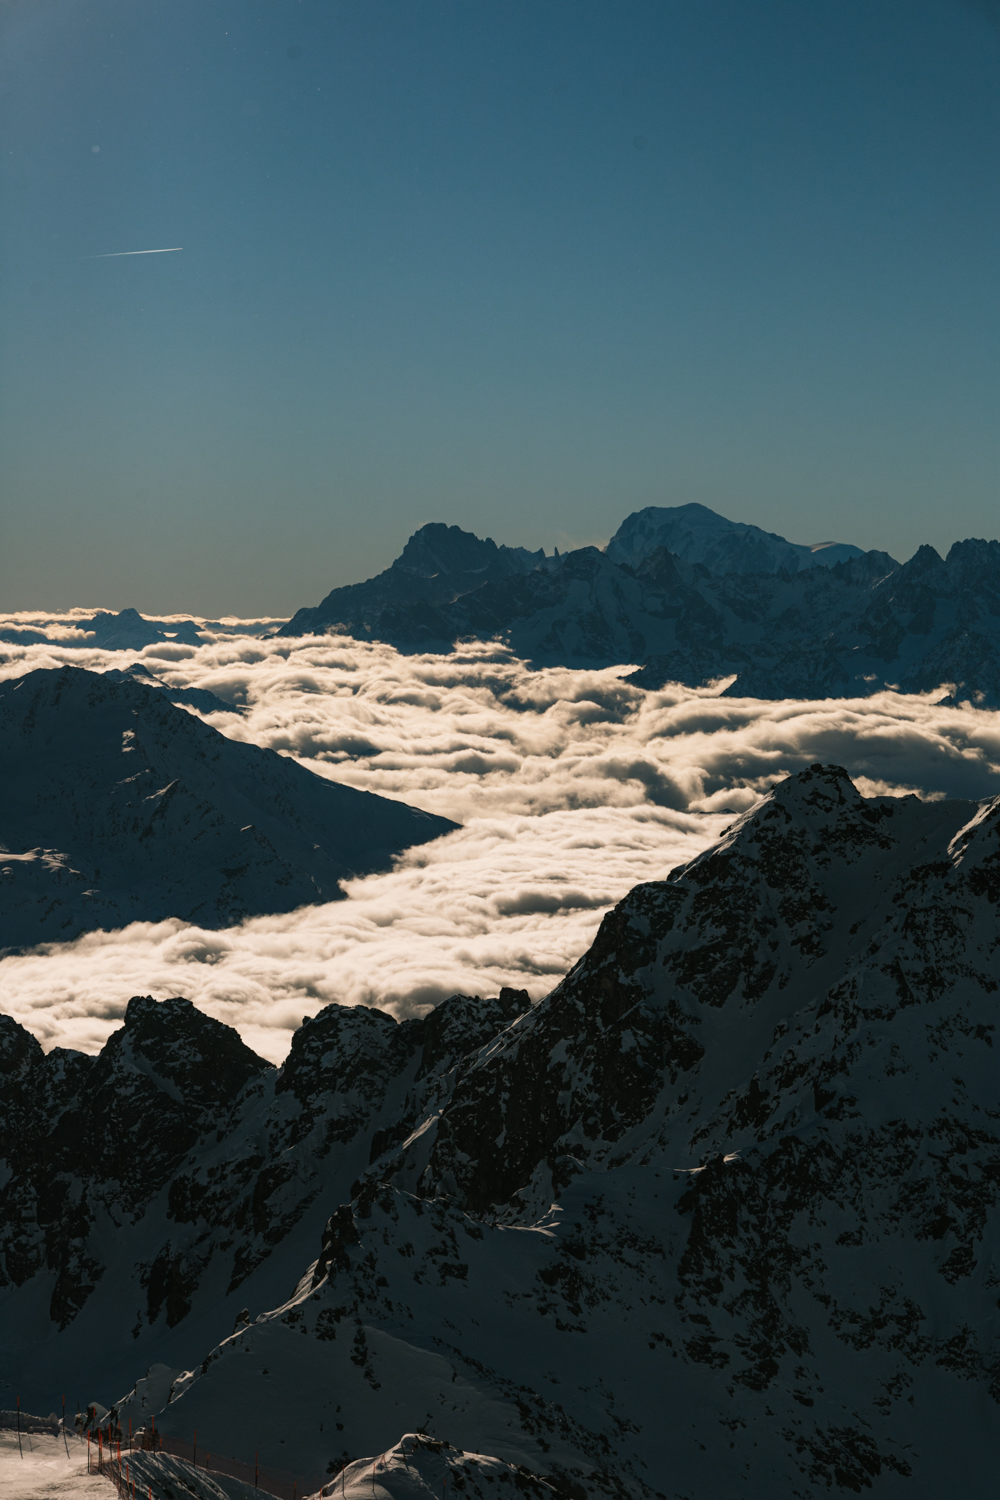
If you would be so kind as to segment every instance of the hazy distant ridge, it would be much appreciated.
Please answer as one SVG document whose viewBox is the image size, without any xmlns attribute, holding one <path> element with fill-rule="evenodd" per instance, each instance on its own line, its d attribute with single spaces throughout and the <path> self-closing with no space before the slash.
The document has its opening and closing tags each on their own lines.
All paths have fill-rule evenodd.
<svg viewBox="0 0 1000 1500">
<path fill-rule="evenodd" d="M 629 516 L 603 551 L 591 546 L 553 557 L 506 547 L 436 522 L 420 528 L 390 569 L 365 582 L 333 590 L 316 608 L 300 610 L 278 633 L 284 636 L 331 632 L 387 641 L 403 649 L 444 650 L 462 638 L 499 639 L 536 664 L 600 667 L 631 661 L 642 665 L 633 682 L 654 689 L 671 680 L 691 686 L 734 675 L 728 694 L 769 699 L 868 695 L 886 688 L 926 693 L 948 683 L 957 697 L 985 706 L 1000 705 L 1000 543 L 973 539 L 955 543 L 945 560 L 925 546 L 903 565 L 886 553 L 834 542 L 803 546 L 693 505 L 673 509 L 652 507 Z"/>
</svg>

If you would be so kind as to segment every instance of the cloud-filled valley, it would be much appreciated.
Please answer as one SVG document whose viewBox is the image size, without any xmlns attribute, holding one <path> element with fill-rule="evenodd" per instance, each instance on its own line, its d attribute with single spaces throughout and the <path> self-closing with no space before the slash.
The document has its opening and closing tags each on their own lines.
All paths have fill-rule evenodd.
<svg viewBox="0 0 1000 1500">
<path fill-rule="evenodd" d="M 238 1030 L 252 1048 L 275 1061 L 285 1055 L 295 1026 L 330 1000 L 380 1005 L 399 1017 L 421 1013 L 452 992 L 488 994 L 507 984 L 540 999 L 584 952 L 605 910 L 639 882 L 658 879 L 708 844 L 777 779 L 816 760 L 844 764 L 863 791 L 980 798 L 1000 791 L 1000 713 L 936 702 L 942 694 L 777 702 L 717 697 L 717 689 L 646 692 L 619 680 L 631 664 L 599 671 L 528 668 L 504 649 L 479 643 L 445 655 L 402 654 L 386 645 L 342 638 L 262 639 L 243 633 L 235 621 L 200 630 L 201 646 L 164 641 L 127 653 L 67 642 L 74 616 L 6 620 L 49 636 L 48 641 L 5 645 L 0 679 L 67 663 L 99 672 L 139 664 L 172 689 L 202 689 L 231 706 L 202 716 L 223 734 L 290 755 L 323 776 L 449 817 L 464 826 L 399 858 L 392 872 L 351 881 L 347 899 L 210 932 L 176 920 L 142 923 L 0 958 L 0 1005 L 50 1045 L 99 1049 L 133 994 L 184 995 Z"/>
</svg>

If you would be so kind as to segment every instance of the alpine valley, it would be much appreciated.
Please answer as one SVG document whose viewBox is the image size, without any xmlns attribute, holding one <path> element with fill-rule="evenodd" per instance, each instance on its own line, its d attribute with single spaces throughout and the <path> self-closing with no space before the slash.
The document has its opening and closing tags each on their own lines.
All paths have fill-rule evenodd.
<svg viewBox="0 0 1000 1500">
<path fill-rule="evenodd" d="M 330 1005 L 297 1031 L 286 1065 L 275 1070 L 186 1001 L 137 997 L 99 1057 L 42 1049 L 14 1020 L 0 1017 L 0 1100 L 3 1380 L 17 1374 L 24 1404 L 44 1411 L 77 1382 L 124 1421 L 202 1440 L 214 1450 L 324 1476 L 328 1495 L 525 1494 L 739 1500 L 868 1491 L 888 1497 L 993 1496 L 1000 1423 L 1000 1087 L 996 1059 L 1000 970 L 1000 797 L 983 803 L 861 796 L 842 768 L 820 764 L 780 782 L 705 852 L 661 881 L 636 887 L 605 919 L 590 950 L 540 1004 L 511 989 L 488 1001 L 459 996 L 400 1026 L 379 1011 Z M 773 575 L 783 589 L 859 566 L 857 560 Z"/>
</svg>

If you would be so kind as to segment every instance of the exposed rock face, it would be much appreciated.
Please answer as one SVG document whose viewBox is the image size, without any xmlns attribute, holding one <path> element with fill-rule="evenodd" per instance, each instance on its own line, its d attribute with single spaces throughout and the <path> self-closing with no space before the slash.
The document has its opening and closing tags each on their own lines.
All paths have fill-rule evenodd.
<svg viewBox="0 0 1000 1500">
<path fill-rule="evenodd" d="M 662 882 L 639 887 L 606 918 L 594 946 L 553 994 L 460 1064 L 448 1087 L 330 1213 L 319 1260 L 286 1305 L 223 1342 L 175 1390 L 158 1421 L 181 1432 L 196 1424 L 234 1445 L 246 1409 L 262 1409 L 314 1467 L 381 1451 L 409 1428 L 519 1464 L 566 1492 L 720 1500 L 776 1495 L 821 1496 L 838 1489 L 935 1498 L 949 1491 L 960 1454 L 963 1494 L 990 1496 L 1000 1427 L 1000 1222 L 1000 1102 L 995 1055 L 1000 969 L 1000 799 L 982 804 L 862 798 L 839 767 L 815 767 L 782 783 L 713 848 Z"/>
<path fill-rule="evenodd" d="M 247 1049 L 234 1031 L 204 1015 L 187 1000 L 135 997 L 98 1058 L 60 1049 L 47 1054 L 14 1020 L 0 1014 L 0 1322 L 0 1380 L 18 1374 L 19 1389 L 45 1396 L 60 1380 L 88 1378 L 118 1395 L 149 1362 L 189 1364 L 241 1320 L 286 1298 L 320 1249 L 330 1200 L 346 1202 L 373 1159 L 380 1136 L 395 1147 L 410 1132 L 400 1122 L 421 1117 L 448 1096 L 458 1059 L 528 1007 L 526 993 L 506 990 L 493 1001 L 455 996 L 426 1018 L 398 1025 L 381 1011 L 331 1005 L 297 1030 L 286 1066 L 276 1070 Z"/>
<path fill-rule="evenodd" d="M 99 1222 L 105 1215 L 120 1229 L 141 1217 L 142 1210 L 171 1180 L 188 1151 L 201 1137 L 218 1129 L 246 1084 L 267 1066 L 243 1045 L 236 1032 L 204 1016 L 186 1001 L 135 997 L 129 1004 L 123 1029 L 114 1033 L 97 1059 L 60 1048 L 45 1056 L 37 1043 L 25 1045 L 26 1034 L 12 1019 L 1 1015 L 4 1066 L 2 1149 L 9 1176 L 0 1198 L 4 1285 L 23 1285 L 44 1270 L 54 1277 L 49 1304 L 50 1319 L 61 1329 L 73 1321 L 106 1270 L 97 1243 Z M 157 1286 L 149 1295 L 161 1301 L 166 1288 Z"/>
<path fill-rule="evenodd" d="M 0 684 L 0 774 L 6 793 L 0 818 L 0 946 L 6 948 L 71 938 L 86 930 L 175 916 L 215 929 L 257 913 L 287 911 L 312 902 L 337 900 L 344 877 L 387 867 L 394 853 L 452 830 L 449 820 L 326 780 L 278 753 L 231 740 L 167 700 L 166 695 L 126 676 L 119 682 L 81 668 L 36 671 Z"/>
<path fill-rule="evenodd" d="M 1000 704 L 1000 543 L 971 540 L 955 544 L 944 561 L 927 546 L 902 567 L 887 554 L 832 544 L 816 552 L 712 514 L 712 525 L 694 526 L 680 514 L 705 510 L 695 505 L 672 512 L 654 508 L 629 518 L 604 552 L 592 547 L 551 558 L 498 547 L 452 528 L 427 527 L 415 534 L 394 566 L 369 582 L 334 591 L 316 609 L 300 611 L 280 634 L 330 630 L 393 642 L 402 648 L 447 649 L 460 638 L 498 638 L 535 663 L 601 667 L 632 661 L 643 664 L 628 680 L 654 690 L 671 681 L 694 685 L 735 675 L 727 694 L 762 698 L 866 696 L 889 687 L 917 693 L 952 684 L 955 699 L 994 707 Z M 427 556 L 438 532 L 461 539 L 437 572 Z"/>
</svg>

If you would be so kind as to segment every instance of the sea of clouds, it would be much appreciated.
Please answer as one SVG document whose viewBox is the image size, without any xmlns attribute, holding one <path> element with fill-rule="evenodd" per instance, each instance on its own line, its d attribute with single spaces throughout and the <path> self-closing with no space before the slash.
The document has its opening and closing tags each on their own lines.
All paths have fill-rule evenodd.
<svg viewBox="0 0 1000 1500">
<path fill-rule="evenodd" d="M 349 882 L 346 899 L 213 932 L 176 920 L 142 923 L 0 958 L 0 1004 L 44 1043 L 96 1051 L 117 1025 L 132 994 L 183 995 L 237 1030 L 260 1055 L 280 1062 L 300 1021 L 331 1001 L 377 1005 L 400 1017 L 422 1013 L 451 993 L 494 994 L 505 984 L 541 999 L 587 948 L 604 913 L 636 883 L 659 879 L 706 847 L 778 779 L 817 760 L 842 764 L 864 793 L 982 798 L 1000 794 L 1000 714 L 938 701 L 947 694 L 774 702 L 719 697 L 722 687 L 644 692 L 620 680 L 631 664 L 603 670 L 532 669 L 498 645 L 474 643 L 446 655 L 401 653 L 386 645 L 336 637 L 291 640 L 254 637 L 267 622 L 227 621 L 206 630 L 201 648 L 166 643 L 131 652 L 94 650 L 74 623 L 82 611 L 58 616 L 7 616 L 0 625 L 46 631 L 48 643 L 0 645 L 0 679 L 64 663 L 99 671 L 139 662 L 167 684 L 210 689 L 232 709 L 199 715 L 222 733 L 292 756 L 320 775 L 448 816 L 462 828 L 400 857 L 391 872 Z"/>
</svg>

